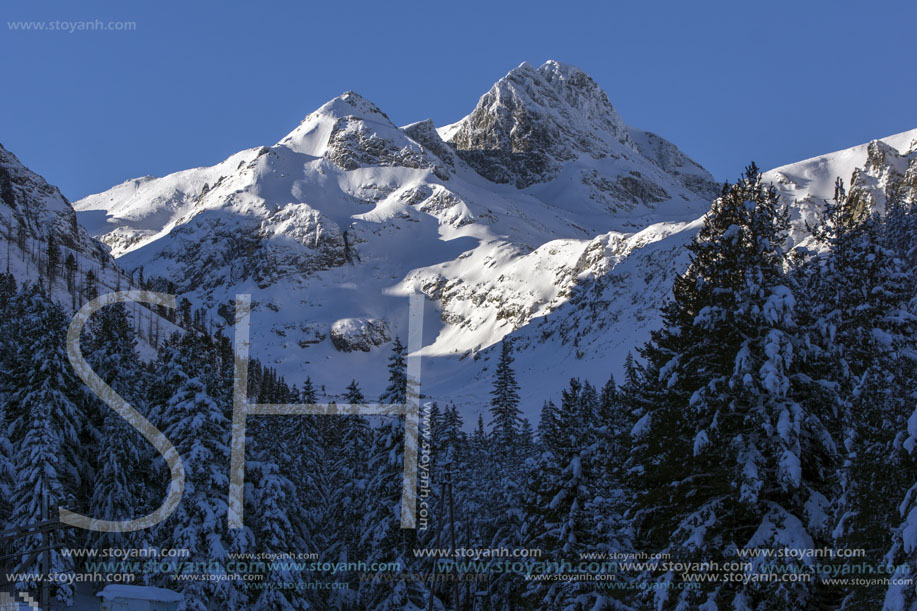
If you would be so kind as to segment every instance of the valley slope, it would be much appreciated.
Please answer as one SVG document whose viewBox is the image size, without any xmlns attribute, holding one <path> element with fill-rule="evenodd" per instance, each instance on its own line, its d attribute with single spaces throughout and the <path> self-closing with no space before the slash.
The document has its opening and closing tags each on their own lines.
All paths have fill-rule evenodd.
<svg viewBox="0 0 917 611">
<path fill-rule="evenodd" d="M 188 170 L 160 178 L 139 177 L 76 203 L 80 220 L 106 245 L 125 269 L 168 279 L 196 304 L 207 307 L 215 327 L 231 323 L 231 303 L 236 293 L 253 294 L 252 354 L 298 383 L 309 375 L 331 398 L 356 377 L 370 398 L 382 391 L 391 338 L 407 336 L 407 295 L 418 291 L 428 298 L 424 337 L 423 393 L 461 406 L 469 421 L 487 405 L 494 344 L 509 335 L 514 341 L 524 409 L 531 418 L 570 376 L 585 376 L 600 384 L 613 372 L 619 376 L 624 358 L 658 323 L 657 309 L 669 294 L 672 279 L 687 263 L 685 244 L 694 236 L 719 187 L 707 171 L 661 137 L 626 125 L 598 85 L 580 69 L 553 61 L 536 68 L 524 63 L 493 85 L 465 119 L 438 129 L 428 120 L 398 128 L 372 103 L 351 91 L 329 101 L 273 146 L 243 150 L 215 166 Z M 878 207 L 889 184 L 913 179 L 913 131 L 883 141 L 777 169 L 765 174 L 794 208 L 794 241 L 805 240 L 805 221 L 814 219 L 837 174 L 848 179 L 854 167 L 864 167 L 852 188 L 861 190 L 867 206 Z"/>
</svg>

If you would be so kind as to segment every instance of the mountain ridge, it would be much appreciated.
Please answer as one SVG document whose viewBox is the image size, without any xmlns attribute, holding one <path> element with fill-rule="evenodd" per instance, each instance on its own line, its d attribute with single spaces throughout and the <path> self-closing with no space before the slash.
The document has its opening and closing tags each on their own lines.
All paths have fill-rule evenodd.
<svg viewBox="0 0 917 611">
<path fill-rule="evenodd" d="M 720 184 L 673 144 L 653 134 L 626 125 L 594 81 L 574 67 L 550 61 L 538 69 L 524 63 L 494 85 L 463 121 L 439 129 L 428 119 L 398 127 L 371 101 L 349 91 L 319 107 L 274 146 L 249 148 L 212 167 L 183 171 L 156 179 L 136 179 L 76 203 L 80 216 L 94 215 L 94 233 L 113 247 L 122 265 L 175 280 L 181 292 L 212 312 L 217 327 L 232 323 L 218 314 L 237 292 L 252 292 L 260 354 L 293 382 L 308 375 L 331 388 L 344 388 L 341 370 L 366 370 L 361 379 L 370 393 L 384 386 L 385 337 L 406 336 L 406 295 L 419 292 L 427 296 L 425 387 L 431 396 L 460 400 L 472 409 L 484 409 L 491 347 L 509 335 L 520 349 L 517 362 L 527 397 L 544 396 L 558 386 L 545 373 L 603 378 L 621 369 L 626 352 L 646 340 L 675 275 L 687 264 L 685 245 L 692 239 Z M 552 139 L 546 157 L 521 170 L 500 156 L 517 146 L 527 154 L 545 133 Z M 469 151 L 497 151 L 497 168 L 507 180 L 494 183 Z M 794 243 L 804 239 L 805 223 L 819 213 L 815 194 L 809 206 L 797 203 Z M 582 138 L 583 124 L 560 126 L 558 107 L 575 123 L 598 116 L 599 129 Z M 539 108 L 551 110 L 532 119 L 533 91 L 553 91 Z M 799 199 L 807 187 L 783 182 L 781 197 Z M 519 119 L 539 124 L 511 138 Z M 795 176 L 791 165 L 765 173 L 766 179 L 779 169 L 787 181 Z M 833 163 L 822 163 L 823 172 L 834 172 Z M 347 327 L 347 339 L 332 330 Z M 561 364 L 545 361 L 545 350 Z"/>
</svg>

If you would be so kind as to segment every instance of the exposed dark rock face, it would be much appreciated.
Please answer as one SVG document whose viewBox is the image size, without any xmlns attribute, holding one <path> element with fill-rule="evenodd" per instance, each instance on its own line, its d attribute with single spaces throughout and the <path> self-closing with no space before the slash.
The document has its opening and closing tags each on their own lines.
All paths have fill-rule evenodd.
<svg viewBox="0 0 917 611">
<path fill-rule="evenodd" d="M 174 228 L 169 245 L 160 251 L 159 256 L 172 261 L 177 268 L 172 276 L 181 291 L 212 290 L 228 283 L 235 283 L 251 279 L 261 288 L 268 287 L 285 277 L 306 278 L 319 271 L 341 266 L 348 263 L 346 240 L 339 227 L 316 211 L 304 205 L 290 205 L 263 219 L 244 218 L 230 212 L 216 211 L 203 212 L 187 223 Z M 276 243 L 277 225 L 283 226 L 284 241 L 292 241 L 297 247 Z"/>
<path fill-rule="evenodd" d="M 536 70 L 525 62 L 499 81 L 481 98 L 476 107 L 452 136 L 451 141 L 460 156 L 483 176 L 497 183 L 511 183 L 521 188 L 555 178 L 561 162 L 572 160 L 582 153 L 602 158 L 611 154 L 612 141 L 632 147 L 626 127 L 605 94 L 589 76 L 577 68 L 554 62 L 548 62 Z"/>
<path fill-rule="evenodd" d="M 642 204 L 650 207 L 654 204 L 667 200 L 670 196 L 665 189 L 642 176 L 638 171 L 632 171 L 626 175 L 611 179 L 603 177 L 595 170 L 583 173 L 583 182 L 593 187 L 596 192 L 593 196 L 594 199 L 602 198 L 611 212 L 618 212 L 632 210 L 638 205 Z"/>
<path fill-rule="evenodd" d="M 902 153 L 893 147 L 879 140 L 874 140 L 868 144 L 866 164 L 855 170 L 851 179 L 847 202 L 856 217 L 861 218 L 873 212 L 883 213 L 888 202 L 893 199 L 898 199 L 904 203 L 917 202 L 917 151 L 912 143 L 910 152 Z"/>
<path fill-rule="evenodd" d="M 372 165 L 379 166 L 415 168 L 414 169 L 431 167 L 429 161 L 423 157 L 422 151 L 408 147 L 400 147 L 396 144 L 378 136 L 358 117 L 345 117 L 338 120 L 333 129 L 329 140 L 327 158 L 344 170 L 353 170 Z"/>
<path fill-rule="evenodd" d="M 454 171 L 455 163 L 455 154 L 452 150 L 440 137 L 432 121 L 428 119 L 408 126 L 404 128 L 405 133 L 412 139 L 419 143 L 424 149 L 437 157 L 442 162 L 437 164 L 434 169 L 434 174 L 442 180 L 448 180 L 450 176 L 450 171 Z"/>
<path fill-rule="evenodd" d="M 719 195 L 721 187 L 701 166 L 687 156 L 672 143 L 651 132 L 629 128 L 630 133 L 640 153 L 669 175 L 673 176 L 689 191 L 704 199 L 712 200 Z"/>
</svg>

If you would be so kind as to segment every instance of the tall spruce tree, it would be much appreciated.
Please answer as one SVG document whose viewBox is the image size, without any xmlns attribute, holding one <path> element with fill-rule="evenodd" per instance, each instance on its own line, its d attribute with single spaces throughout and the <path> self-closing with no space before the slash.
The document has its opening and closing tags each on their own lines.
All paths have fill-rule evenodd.
<svg viewBox="0 0 917 611">
<path fill-rule="evenodd" d="M 602 418 L 602 402 L 595 388 L 588 382 L 572 379 L 563 393 L 559 409 L 549 403 L 542 413 L 541 432 L 541 452 L 528 470 L 525 535 L 527 547 L 552 551 L 558 561 L 595 554 L 624 551 L 629 548 L 629 532 L 622 516 L 626 497 L 620 492 L 623 484 L 611 465 L 624 457 L 606 454 L 613 446 Z M 587 609 L 613 607 L 609 591 L 598 589 L 593 581 L 531 580 L 526 593 L 527 604 L 540 608 Z M 609 400 L 607 386 L 605 400 Z"/>
<path fill-rule="evenodd" d="M 81 465 L 78 438 L 83 423 L 79 385 L 65 352 L 66 316 L 60 307 L 46 298 L 33 285 L 15 296 L 16 324 L 8 326 L 11 343 L 16 346 L 16 358 L 7 364 L 3 395 L 8 399 L 6 415 L 16 477 L 13 487 L 10 522 L 15 525 L 26 525 L 53 517 L 43 513 L 43 505 L 48 512 L 58 507 L 83 509 L 85 504 L 79 496 Z M 12 551 L 20 562 L 27 559 L 29 550 L 39 547 L 42 540 L 37 534 L 17 540 Z M 73 571 L 73 559 L 62 556 L 56 549 L 51 551 L 50 569 L 55 573 Z M 56 588 L 56 597 L 67 604 L 71 603 L 74 590 L 72 584 L 59 584 Z M 52 544 L 66 546 L 75 544 L 72 532 L 62 531 L 52 535 Z M 39 566 L 20 567 L 24 572 L 37 572 Z"/>
<path fill-rule="evenodd" d="M 123 520 L 146 514 L 157 501 L 153 496 L 154 482 L 147 477 L 153 458 L 153 449 L 143 437 L 119 415 L 93 395 L 86 388 L 87 417 L 82 438 L 88 445 L 86 449 L 91 453 L 86 463 L 84 479 L 90 504 L 89 515 L 107 520 Z M 119 303 L 105 307 L 90 319 L 84 346 L 87 361 L 99 377 L 142 414 L 148 412 L 142 391 L 145 386 L 144 376 L 135 353 L 136 342 L 133 329 L 125 306 Z M 148 531 L 142 530 L 131 533 L 97 533 L 95 539 L 96 545 L 145 547 L 151 544 Z"/>
<path fill-rule="evenodd" d="M 784 272 L 786 259 L 783 249 L 789 221 L 773 189 L 763 184 L 754 164 L 714 202 L 696 239 L 690 244 L 691 262 L 687 271 L 675 280 L 672 300 L 663 309 L 664 326 L 641 351 L 647 362 L 644 380 L 634 394 L 647 411 L 635 425 L 640 462 L 637 523 L 640 548 L 668 553 L 675 559 L 718 562 L 735 557 L 736 548 L 812 548 L 828 542 L 827 526 L 821 518 L 834 491 L 833 472 L 836 448 L 808 380 L 795 375 L 798 360 L 804 349 L 797 335 L 795 299 Z M 778 587 L 718 582 L 692 590 L 658 589 L 654 594 L 656 606 L 714 604 L 742 609 L 768 604 L 776 608 L 801 608 L 812 602 L 813 586 L 802 583 L 782 584 Z M 752 572 L 764 571 L 762 559 L 752 561 Z M 674 579 L 673 574 L 656 575 L 662 583 Z"/>
<path fill-rule="evenodd" d="M 868 300 L 872 306 L 877 302 L 883 306 L 871 323 L 867 345 L 873 348 L 872 360 L 853 395 L 860 409 L 869 409 L 874 414 L 863 423 L 857 437 L 864 441 L 855 445 L 863 449 L 851 463 L 858 483 L 852 496 L 859 504 L 862 514 L 870 515 L 870 508 L 880 518 L 863 525 L 867 532 L 889 533 L 891 542 L 881 562 L 898 567 L 883 597 L 869 598 L 870 602 L 882 602 L 887 609 L 912 609 L 917 603 L 913 582 L 917 575 L 917 502 L 913 494 L 917 486 L 917 397 L 917 280 L 913 271 L 917 256 L 917 203 L 899 196 L 888 202 L 881 238 L 881 249 L 874 249 L 868 264 L 881 266 L 881 274 L 873 271 Z"/>
<path fill-rule="evenodd" d="M 156 535 L 170 547 L 189 550 L 191 562 L 226 562 L 230 551 L 243 551 L 251 545 L 253 535 L 248 525 L 239 531 L 228 531 L 226 524 L 227 511 L 229 450 L 231 429 L 226 407 L 229 403 L 224 382 L 215 372 L 217 359 L 209 339 L 193 331 L 187 331 L 184 335 L 171 338 L 160 352 L 152 378 L 151 395 L 154 401 L 151 410 L 152 419 L 172 442 L 182 458 L 186 475 L 185 489 L 182 501 L 171 516 L 155 528 Z M 189 581 L 169 582 L 170 588 L 179 583 L 185 598 L 184 607 L 190 611 L 206 611 L 208 605 L 217 604 L 224 608 L 239 608 L 247 605 L 247 593 L 238 589 L 229 581 Z"/>
<path fill-rule="evenodd" d="M 18 304 L 15 299 L 17 290 L 16 281 L 10 273 L 0 273 L 0 527 L 5 529 L 9 524 L 13 498 L 13 487 L 16 477 L 13 445 L 10 436 L 9 406 L 10 394 L 16 386 L 10 375 L 16 350 L 12 341 L 13 335 L 12 325 L 18 324 Z"/>
<path fill-rule="evenodd" d="M 494 441 L 498 447 L 499 453 L 509 456 L 514 454 L 522 418 L 519 406 L 519 386 L 512 366 L 513 360 L 511 343 L 505 339 L 501 343 L 501 350 L 498 364 L 494 374 L 493 388 L 491 392 L 491 409 L 493 436 Z"/>
<path fill-rule="evenodd" d="M 373 562 L 398 562 L 404 567 L 412 566 L 413 560 L 412 550 L 416 544 L 417 533 L 415 529 L 400 528 L 401 490 L 404 459 L 404 417 L 383 417 L 379 426 L 374 429 L 368 464 L 366 488 L 367 505 L 362 522 L 360 542 L 366 559 Z M 372 582 L 361 583 L 359 592 L 362 608 L 380 611 L 392 611 L 399 609 L 420 608 L 424 606 L 427 592 L 424 584 L 413 581 L 396 581 L 392 587 L 381 588 Z M 396 337 L 388 363 L 388 385 L 378 401 L 384 404 L 405 404 L 410 393 L 416 393 L 407 377 L 405 348 Z"/>
</svg>

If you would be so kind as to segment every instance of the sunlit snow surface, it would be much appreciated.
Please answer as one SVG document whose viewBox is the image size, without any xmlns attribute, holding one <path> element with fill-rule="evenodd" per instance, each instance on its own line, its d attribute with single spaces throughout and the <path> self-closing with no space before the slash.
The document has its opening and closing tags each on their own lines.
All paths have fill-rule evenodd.
<svg viewBox="0 0 917 611">
<path fill-rule="evenodd" d="M 537 70 L 523 64 L 497 83 L 468 118 L 437 131 L 426 121 L 399 129 L 374 104 L 350 92 L 317 109 L 276 145 L 245 150 L 212 167 L 192 169 L 164 177 L 135 179 L 75 203 L 81 222 L 109 245 L 122 267 L 170 279 L 196 304 L 208 306 L 215 325 L 228 325 L 217 309 L 240 293 L 253 294 L 252 355 L 277 368 L 291 382 L 299 383 L 308 375 L 329 397 L 341 393 L 353 377 L 370 397 L 382 392 L 390 343 L 343 353 L 331 341 L 331 327 L 345 319 L 384 321 L 392 336 L 407 337 L 408 293 L 421 292 L 428 296 L 424 335 L 422 391 L 432 399 L 459 404 L 469 425 L 487 406 L 494 345 L 507 335 L 513 337 L 524 412 L 535 418 L 545 397 L 554 396 L 572 375 L 603 383 L 612 372 L 619 376 L 626 353 L 644 341 L 658 322 L 657 309 L 670 293 L 672 277 L 688 263 L 684 247 L 695 234 L 710 203 L 712 177 L 663 138 L 624 125 L 598 88 L 570 89 L 582 76 L 573 67 L 549 63 Z M 563 123 L 545 180 L 521 188 L 484 179 L 444 140 L 477 130 L 482 106 L 495 105 L 496 117 L 510 98 L 549 130 Z M 789 199 L 830 196 L 836 175 L 845 177 L 866 158 L 865 145 L 770 171 L 767 175 Z M 885 139 L 905 151 L 917 130 Z M 557 99 L 544 97 L 557 86 Z"/>
</svg>

